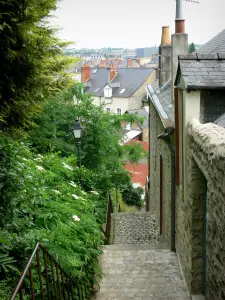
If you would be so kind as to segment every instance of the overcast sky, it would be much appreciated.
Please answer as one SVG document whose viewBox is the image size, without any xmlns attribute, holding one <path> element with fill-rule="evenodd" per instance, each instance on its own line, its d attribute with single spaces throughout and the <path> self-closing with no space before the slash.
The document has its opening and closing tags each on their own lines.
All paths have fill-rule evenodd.
<svg viewBox="0 0 225 300">
<path fill-rule="evenodd" d="M 134 48 L 159 45 L 161 36 L 161 27 L 165 25 L 169 25 L 171 34 L 174 33 L 175 8 L 176 4 L 175 0 L 115 0 L 111 1 L 101 0 L 61 0 L 58 5 L 59 7 L 55 13 L 55 17 L 51 20 L 51 24 L 55 25 L 59 25 L 62 29 L 59 34 L 62 39 L 76 42 L 76 48 L 82 48 L 121 47 Z M 186 20 L 186 32 L 189 36 L 189 42 L 194 42 L 199 44 L 203 44 L 225 28 L 225 19 L 224 15 L 225 9 L 225 0 L 200 0 L 199 4 L 187 2 L 183 0 L 183 13 Z"/>
</svg>

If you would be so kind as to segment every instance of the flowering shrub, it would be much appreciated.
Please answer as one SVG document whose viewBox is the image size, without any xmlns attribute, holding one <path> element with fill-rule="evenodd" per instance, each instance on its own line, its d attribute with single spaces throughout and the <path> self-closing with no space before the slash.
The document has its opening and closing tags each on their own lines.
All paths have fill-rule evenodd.
<svg viewBox="0 0 225 300">
<path fill-rule="evenodd" d="M 19 269 L 33 249 L 37 241 L 40 241 L 56 259 L 65 271 L 74 277 L 81 274 L 81 267 L 88 263 L 93 265 L 93 269 L 97 272 L 98 268 L 98 263 L 97 258 L 101 251 L 100 247 L 103 243 L 103 236 L 101 230 L 105 208 L 105 200 L 95 191 L 85 192 L 74 182 L 79 181 L 80 174 L 74 157 L 61 158 L 57 153 L 45 155 L 34 155 L 26 144 L 6 139 L 0 138 L 0 146 L 1 150 L 0 159 L 0 200 L 1 204 L 0 209 L 0 229 L 6 230 L 11 237 L 11 246 L 10 254 L 16 261 L 16 265 Z"/>
</svg>

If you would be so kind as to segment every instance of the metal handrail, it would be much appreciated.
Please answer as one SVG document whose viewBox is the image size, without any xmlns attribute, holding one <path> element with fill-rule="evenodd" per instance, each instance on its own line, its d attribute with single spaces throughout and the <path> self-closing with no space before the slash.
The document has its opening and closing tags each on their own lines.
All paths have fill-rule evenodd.
<svg viewBox="0 0 225 300">
<path fill-rule="evenodd" d="M 109 241 L 111 228 L 111 213 L 113 213 L 113 206 L 110 193 L 108 193 L 107 209 L 106 216 L 106 220 L 105 235 L 108 241 Z"/>
<path fill-rule="evenodd" d="M 20 277 L 16 287 L 11 295 L 10 300 L 14 300 L 19 292 L 20 300 L 24 300 L 24 290 L 30 295 L 32 300 L 37 296 L 38 299 L 57 299 L 61 300 L 64 299 L 81 300 L 85 300 L 89 298 L 90 292 L 93 287 L 93 283 L 89 282 L 84 282 L 82 278 L 72 279 L 60 266 L 56 261 L 38 241 L 31 255 L 23 272 Z M 33 274 L 36 269 L 39 283 L 39 287 L 34 287 Z M 27 274 L 29 279 L 29 287 L 23 287 Z M 91 271 L 84 269 L 86 276 L 90 275 Z M 42 260 L 40 254 L 40 250 L 42 253 Z M 36 255 L 36 261 L 34 264 L 35 258 Z M 44 266 L 44 272 L 42 269 Z"/>
</svg>

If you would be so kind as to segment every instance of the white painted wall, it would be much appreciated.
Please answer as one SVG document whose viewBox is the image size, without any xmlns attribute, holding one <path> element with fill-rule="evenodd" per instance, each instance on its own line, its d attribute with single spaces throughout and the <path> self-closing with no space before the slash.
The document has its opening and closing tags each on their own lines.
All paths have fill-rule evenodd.
<svg viewBox="0 0 225 300">
<path fill-rule="evenodd" d="M 129 98 L 120 98 L 112 97 L 112 99 L 108 99 L 103 97 L 91 97 L 94 99 L 93 104 L 97 105 L 98 106 L 103 105 L 105 109 L 106 108 L 110 108 L 110 111 L 116 114 L 117 114 L 117 108 L 120 108 L 121 110 L 121 114 L 124 114 L 128 109 L 128 104 Z"/>
<path fill-rule="evenodd" d="M 183 173 L 184 171 L 183 178 L 183 186 L 184 194 L 183 192 L 184 200 L 184 201 L 188 201 L 187 196 L 188 195 L 187 190 L 188 186 L 187 185 L 187 136 L 187 131 L 186 127 L 190 120 L 194 117 L 198 119 L 199 121 L 200 117 L 200 91 L 192 91 L 188 93 L 185 91 L 183 91 L 183 143 Z"/>
<path fill-rule="evenodd" d="M 200 91 L 192 91 L 188 93 L 187 92 L 183 92 L 184 110 L 184 118 L 185 122 L 184 123 L 186 128 L 187 123 L 194 117 L 198 119 L 200 119 Z"/>
</svg>

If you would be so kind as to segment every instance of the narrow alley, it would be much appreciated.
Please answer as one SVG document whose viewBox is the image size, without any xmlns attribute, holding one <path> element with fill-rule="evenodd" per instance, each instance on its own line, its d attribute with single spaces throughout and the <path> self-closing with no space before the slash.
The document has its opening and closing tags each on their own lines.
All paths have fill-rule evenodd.
<svg viewBox="0 0 225 300">
<path fill-rule="evenodd" d="M 151 213 L 125 213 L 113 214 L 112 223 L 112 244 L 104 247 L 104 252 L 100 261 L 103 271 L 103 277 L 100 283 L 100 290 L 96 295 L 96 300 L 124 300 L 128 299 L 145 300 L 191 300 L 183 281 L 176 254 L 170 251 L 168 247 L 157 242 L 155 238 L 154 217 Z M 148 224 L 148 230 L 153 229 L 152 234 L 148 235 L 148 240 L 144 232 L 144 225 Z M 120 239 L 120 244 L 117 243 Z M 121 232 L 123 237 L 121 239 Z"/>
</svg>

